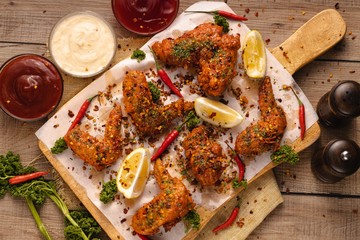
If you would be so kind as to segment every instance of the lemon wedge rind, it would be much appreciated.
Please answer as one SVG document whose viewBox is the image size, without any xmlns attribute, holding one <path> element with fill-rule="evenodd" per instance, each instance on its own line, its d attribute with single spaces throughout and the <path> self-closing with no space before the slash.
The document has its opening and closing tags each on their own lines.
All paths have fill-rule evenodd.
<svg viewBox="0 0 360 240">
<path fill-rule="evenodd" d="M 214 125 L 219 126 L 226 128 L 231 128 L 236 126 L 240 124 L 243 120 L 242 115 L 233 109 L 226 105 L 218 101 L 203 97 L 200 97 L 195 100 L 194 106 L 196 114 L 205 121 L 209 123 Z"/>
<path fill-rule="evenodd" d="M 145 148 L 137 148 L 128 155 L 126 157 L 123 161 L 119 168 L 116 180 L 118 191 L 122 193 L 126 199 L 130 199 L 139 197 L 143 191 L 145 187 L 150 171 L 150 153 L 149 149 Z"/>
<path fill-rule="evenodd" d="M 266 50 L 265 44 L 260 33 L 256 30 L 250 30 L 246 35 L 244 39 L 243 47 L 242 52 L 242 57 L 245 70 L 246 74 L 251 78 L 256 79 L 260 79 L 265 77 L 267 65 Z"/>
</svg>

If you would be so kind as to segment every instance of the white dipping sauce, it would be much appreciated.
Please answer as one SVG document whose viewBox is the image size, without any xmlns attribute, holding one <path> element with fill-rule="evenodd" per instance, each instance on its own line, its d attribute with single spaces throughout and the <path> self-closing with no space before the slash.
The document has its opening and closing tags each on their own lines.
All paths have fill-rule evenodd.
<svg viewBox="0 0 360 240">
<path fill-rule="evenodd" d="M 50 44 L 49 42 L 50 53 L 56 64 L 60 68 L 65 72 L 71 75 L 79 77 L 88 77 L 93 76 L 103 71 L 110 63 L 116 51 L 116 37 L 111 27 L 102 18 L 91 12 L 79 12 L 70 14 L 61 19 L 54 27 L 50 37 Z"/>
</svg>

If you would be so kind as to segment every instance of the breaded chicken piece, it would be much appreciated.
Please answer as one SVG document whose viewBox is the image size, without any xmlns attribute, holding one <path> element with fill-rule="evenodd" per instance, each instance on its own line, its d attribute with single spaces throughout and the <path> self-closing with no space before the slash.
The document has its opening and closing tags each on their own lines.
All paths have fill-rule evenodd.
<svg viewBox="0 0 360 240">
<path fill-rule="evenodd" d="M 250 125 L 237 136 L 235 144 L 235 151 L 239 154 L 245 156 L 253 156 L 268 151 L 274 151 L 278 149 L 287 124 L 285 113 L 281 107 L 277 105 L 273 92 L 270 78 L 266 77 L 261 84 L 259 90 L 259 100 L 258 100 L 261 116 L 259 121 Z"/>
<path fill-rule="evenodd" d="M 174 39 L 169 38 L 165 39 L 161 42 L 156 42 L 151 46 L 157 58 L 168 65 L 184 67 L 186 69 L 194 69 L 198 75 L 197 79 L 201 88 L 207 95 L 214 96 L 220 96 L 225 90 L 235 76 L 236 72 L 235 68 L 237 61 L 237 54 L 240 47 L 240 36 L 236 36 L 223 34 L 222 27 L 212 23 L 204 23 L 192 30 L 187 32 L 178 38 Z"/>
<path fill-rule="evenodd" d="M 133 123 L 137 129 L 137 133 L 142 136 L 152 136 L 157 135 L 163 132 L 171 125 L 173 120 L 182 116 L 187 111 L 193 108 L 193 103 L 186 102 L 182 99 L 180 99 L 167 105 L 161 105 L 155 104 L 152 100 L 152 96 L 147 83 L 144 73 L 137 71 L 129 71 L 127 74 L 123 82 L 123 93 L 125 109 L 131 118 Z"/>
<path fill-rule="evenodd" d="M 161 159 L 157 159 L 154 166 L 154 172 L 155 178 L 161 190 L 161 192 L 152 200 L 139 209 L 132 218 L 132 222 L 131 225 L 136 232 L 143 235 L 151 235 L 156 234 L 161 226 L 165 227 L 165 231 L 169 231 L 174 226 L 191 210 L 194 208 L 195 204 L 194 204 L 189 191 L 181 181 L 180 179 L 170 176 L 170 175 L 162 163 Z"/>
<path fill-rule="evenodd" d="M 192 130 L 188 136 L 184 139 L 183 144 L 185 151 L 186 158 L 189 160 L 189 165 L 195 177 L 199 182 L 203 186 L 207 186 L 214 185 L 218 181 L 224 170 L 228 164 L 222 148 L 219 143 L 210 138 L 205 126 L 201 124 L 200 126 Z"/>
<path fill-rule="evenodd" d="M 122 150 L 122 142 L 123 140 L 120 132 L 121 128 L 121 120 L 122 114 L 120 105 L 116 104 L 110 114 L 105 126 L 104 138 L 100 140 L 95 137 L 90 135 L 88 132 L 81 130 L 79 125 L 78 125 L 67 133 L 64 137 L 65 141 L 72 151 L 84 161 L 92 166 L 99 171 L 105 167 L 110 165 L 114 162 L 120 157 Z"/>
</svg>

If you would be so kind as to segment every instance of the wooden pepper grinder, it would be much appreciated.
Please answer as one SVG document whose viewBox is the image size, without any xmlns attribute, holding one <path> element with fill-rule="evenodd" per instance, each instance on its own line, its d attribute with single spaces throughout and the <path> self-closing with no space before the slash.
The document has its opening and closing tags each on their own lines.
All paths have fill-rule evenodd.
<svg viewBox="0 0 360 240">
<path fill-rule="evenodd" d="M 318 179 L 324 182 L 329 183 L 334 183 L 354 173 L 359 169 L 360 165 L 360 148 L 354 141 L 345 139 L 337 139 L 331 141 L 325 146 L 318 150 L 313 156 L 311 162 L 311 167 L 314 174 Z"/>
<path fill-rule="evenodd" d="M 350 80 L 345 80 L 347 81 L 342 81 L 337 84 L 319 100 L 317 107 L 317 113 L 319 117 L 319 122 L 327 126 L 332 127 L 336 127 L 344 125 L 352 119 L 360 116 L 360 83 Z"/>
</svg>

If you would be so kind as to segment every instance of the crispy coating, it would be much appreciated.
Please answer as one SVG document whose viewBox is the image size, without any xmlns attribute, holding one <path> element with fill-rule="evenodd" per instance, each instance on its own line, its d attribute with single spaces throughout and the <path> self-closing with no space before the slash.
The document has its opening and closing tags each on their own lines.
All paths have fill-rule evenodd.
<svg viewBox="0 0 360 240">
<path fill-rule="evenodd" d="M 189 160 L 189 165 L 195 177 L 200 183 L 203 186 L 207 186 L 214 185 L 219 179 L 222 173 L 227 165 L 227 161 L 222 148 L 219 143 L 210 138 L 205 126 L 201 124 L 200 126 L 192 130 L 190 134 L 184 139 L 183 144 L 185 151 L 186 158 Z"/>
<path fill-rule="evenodd" d="M 101 140 L 91 135 L 87 132 L 80 129 L 79 125 L 78 125 L 67 133 L 64 137 L 65 141 L 75 154 L 79 156 L 82 160 L 89 164 L 99 171 L 105 167 L 110 165 L 114 162 L 120 157 L 122 149 L 122 144 L 123 140 L 120 132 L 121 128 L 121 120 L 122 114 L 120 105 L 116 104 L 113 109 L 110 113 L 105 128 L 104 138 Z"/>
<path fill-rule="evenodd" d="M 161 191 L 157 196 L 138 210 L 132 218 L 132 222 L 131 225 L 136 232 L 143 235 L 151 235 L 156 234 L 159 230 L 160 226 L 163 226 L 167 232 L 180 221 L 188 212 L 194 208 L 195 204 L 194 204 L 189 191 L 181 181 L 181 180 L 170 175 L 162 163 L 161 159 L 157 159 L 154 166 L 154 174 Z"/>
<path fill-rule="evenodd" d="M 259 100 L 258 100 L 261 116 L 260 120 L 254 124 L 249 125 L 245 130 L 240 133 L 237 137 L 235 145 L 235 151 L 239 154 L 245 156 L 254 156 L 266 151 L 274 151 L 278 149 L 287 124 L 285 113 L 281 107 L 277 105 L 273 92 L 270 78 L 266 77 L 261 84 L 259 90 Z"/>
<path fill-rule="evenodd" d="M 205 23 L 198 26 L 194 29 L 185 33 L 181 37 L 174 39 L 169 38 L 165 39 L 161 42 L 156 42 L 151 46 L 158 59 L 169 65 L 193 69 L 198 73 L 197 80 L 202 90 L 207 94 L 211 96 L 220 96 L 225 90 L 236 74 L 235 68 L 237 60 L 237 53 L 240 46 L 240 37 L 236 36 L 223 34 L 222 27 L 212 23 Z"/>
<path fill-rule="evenodd" d="M 182 99 L 180 99 L 167 105 L 158 105 L 153 102 L 151 94 L 144 73 L 137 71 L 130 71 L 126 76 L 123 82 L 123 92 L 125 109 L 131 118 L 133 123 L 136 127 L 138 134 L 142 136 L 150 136 L 157 135 L 163 132 L 171 125 L 173 120 L 181 116 L 183 116 L 184 112 L 193 108 L 193 104 L 186 102 Z"/>
</svg>

